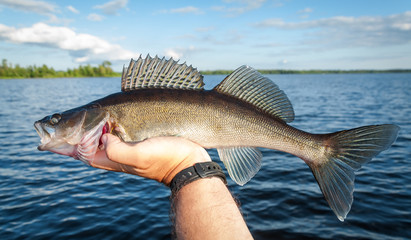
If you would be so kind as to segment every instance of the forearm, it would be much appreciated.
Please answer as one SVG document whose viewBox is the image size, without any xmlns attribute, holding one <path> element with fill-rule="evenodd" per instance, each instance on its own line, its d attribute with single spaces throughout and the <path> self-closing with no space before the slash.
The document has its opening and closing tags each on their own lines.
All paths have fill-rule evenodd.
<svg viewBox="0 0 411 240">
<path fill-rule="evenodd" d="M 240 212 L 233 198 L 224 183 L 217 177 L 212 178 L 206 178 L 195 181 L 183 187 L 176 195 L 173 200 L 175 215 L 175 231 L 178 239 L 253 239 Z"/>
<path fill-rule="evenodd" d="M 178 239 L 253 239 L 237 206 L 226 186 L 217 174 L 211 178 L 203 178 L 195 180 L 185 185 L 181 184 L 174 188 L 177 192 L 173 194 L 172 205 L 174 212 L 175 231 Z M 124 143 L 116 136 L 106 133 L 101 139 L 103 145 L 96 154 L 91 164 L 92 166 L 113 171 L 120 171 L 141 176 L 161 182 L 168 186 L 178 173 L 198 163 L 211 162 L 211 159 L 206 150 L 199 145 L 183 138 L 175 137 L 162 137 L 152 138 L 136 143 Z M 184 187 L 177 191 L 182 186 Z"/>
</svg>

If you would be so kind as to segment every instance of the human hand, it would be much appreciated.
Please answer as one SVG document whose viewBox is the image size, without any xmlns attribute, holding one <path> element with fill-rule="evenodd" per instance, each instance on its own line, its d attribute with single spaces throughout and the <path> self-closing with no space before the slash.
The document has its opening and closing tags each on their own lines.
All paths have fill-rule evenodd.
<svg viewBox="0 0 411 240">
<path fill-rule="evenodd" d="M 127 143 L 123 142 L 117 137 L 111 134 L 106 134 L 102 136 L 103 148 L 98 151 L 90 165 L 94 167 L 108 170 L 128 173 L 155 180 L 163 183 L 168 186 L 175 175 L 182 170 L 191 166 L 198 162 L 206 162 L 211 160 L 206 150 L 199 145 L 183 138 L 177 137 L 158 137 L 147 139 L 141 142 L 135 143 Z"/>
</svg>

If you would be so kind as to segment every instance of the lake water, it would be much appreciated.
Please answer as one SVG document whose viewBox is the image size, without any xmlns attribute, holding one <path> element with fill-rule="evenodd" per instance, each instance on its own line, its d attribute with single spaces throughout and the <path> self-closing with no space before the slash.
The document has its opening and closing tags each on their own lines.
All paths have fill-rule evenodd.
<svg viewBox="0 0 411 240">
<path fill-rule="evenodd" d="M 262 167 L 258 174 L 242 188 L 229 181 L 229 188 L 240 202 L 242 212 L 255 239 L 411 239 L 411 74 L 348 74 L 328 75 L 269 75 L 286 93 L 295 107 L 296 119 L 291 125 L 309 132 L 324 133 L 373 124 L 393 123 L 401 127 L 398 139 L 390 149 L 382 153 L 357 172 L 353 206 L 344 223 L 339 221 L 326 203 L 308 166 L 301 160 L 289 154 L 264 149 Z M 79 79 L 54 79 L 0 80 L 0 239 L 170 239 L 169 202 L 169 190 L 161 184 L 135 176 L 91 168 L 76 160 L 48 152 L 40 152 L 36 148 L 40 140 L 33 127 L 34 121 L 55 112 L 70 109 L 120 90 L 120 80 L 116 78 L 85 78 Z M 205 76 L 206 88 L 211 88 L 225 76 Z M 219 162 L 216 150 L 209 150 L 213 160 Z"/>
</svg>

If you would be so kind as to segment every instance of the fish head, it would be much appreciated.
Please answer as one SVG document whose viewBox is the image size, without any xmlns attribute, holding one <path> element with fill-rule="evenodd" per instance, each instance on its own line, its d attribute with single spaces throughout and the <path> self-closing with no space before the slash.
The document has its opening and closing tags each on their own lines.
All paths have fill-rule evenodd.
<svg viewBox="0 0 411 240">
<path fill-rule="evenodd" d="M 101 141 L 100 140 L 101 136 L 106 132 L 109 127 L 108 118 L 109 120 L 109 114 L 101 109 L 95 108 L 78 108 L 60 113 L 55 113 L 35 122 L 34 126 L 41 140 L 38 150 L 43 151 L 48 151 L 63 155 L 70 156 L 76 159 L 78 159 L 88 164 L 92 161 Z"/>
</svg>

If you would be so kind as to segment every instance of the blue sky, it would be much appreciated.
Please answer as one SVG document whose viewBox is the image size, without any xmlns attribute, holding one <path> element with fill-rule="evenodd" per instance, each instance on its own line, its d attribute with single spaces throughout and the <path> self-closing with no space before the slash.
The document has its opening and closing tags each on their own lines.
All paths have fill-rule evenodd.
<svg viewBox="0 0 411 240">
<path fill-rule="evenodd" d="M 46 64 L 60 70 L 77 67 L 81 64 L 98 64 L 106 60 L 112 61 L 114 71 L 121 71 L 123 64 L 127 65 L 130 59 L 147 54 L 171 57 L 185 61 L 200 70 L 233 69 L 244 64 L 260 69 L 376 69 L 411 68 L 411 0 L 378 1 L 372 0 L 352 1 L 300 0 L 231 0 L 209 1 L 142 1 L 120 0 L 86 1 L 58 0 L 0 0 L 0 58 L 22 66 Z"/>
</svg>

